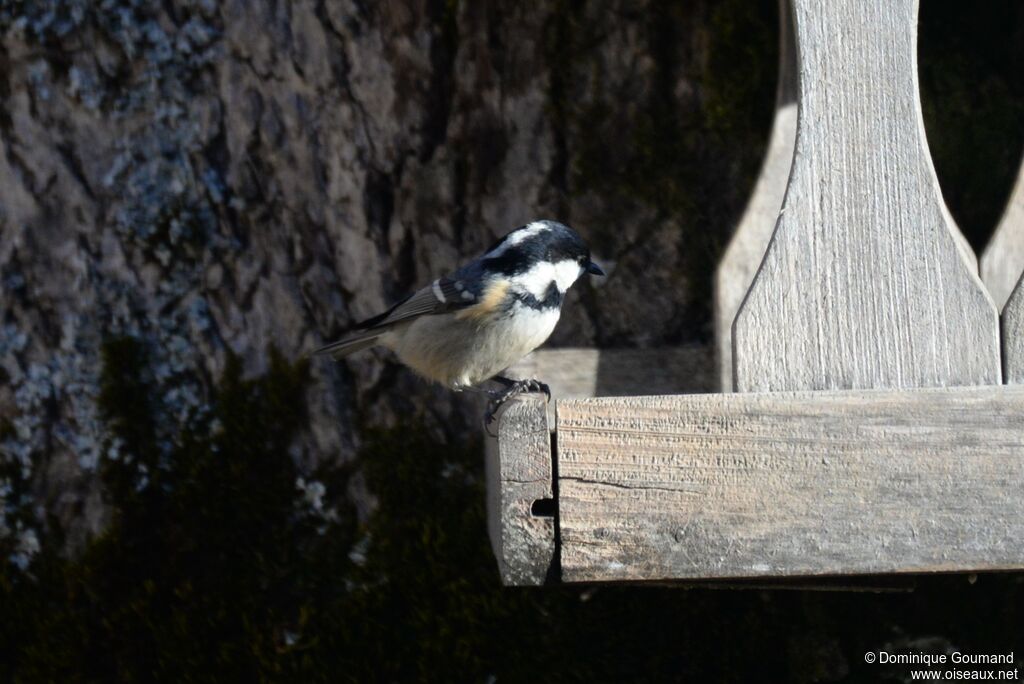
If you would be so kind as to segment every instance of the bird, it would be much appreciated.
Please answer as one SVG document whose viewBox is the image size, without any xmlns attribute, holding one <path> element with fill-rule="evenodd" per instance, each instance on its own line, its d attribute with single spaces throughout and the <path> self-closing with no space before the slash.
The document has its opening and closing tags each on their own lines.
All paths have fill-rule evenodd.
<svg viewBox="0 0 1024 684">
<path fill-rule="evenodd" d="M 557 324 L 567 290 L 583 275 L 605 276 L 604 271 L 591 260 L 590 250 L 581 236 L 568 226 L 553 220 L 536 220 L 509 232 L 479 257 L 406 297 L 382 313 L 354 325 L 348 335 L 317 350 L 313 354 L 338 359 L 377 345 L 393 350 L 401 362 L 422 377 L 456 391 L 477 390 L 478 385 L 491 379 L 503 388 L 487 393 L 492 397 L 484 421 L 491 424 L 499 408 L 511 398 L 523 392 L 542 392 L 550 398 L 549 386 L 535 379 L 512 380 L 500 373 L 545 342 Z"/>
</svg>

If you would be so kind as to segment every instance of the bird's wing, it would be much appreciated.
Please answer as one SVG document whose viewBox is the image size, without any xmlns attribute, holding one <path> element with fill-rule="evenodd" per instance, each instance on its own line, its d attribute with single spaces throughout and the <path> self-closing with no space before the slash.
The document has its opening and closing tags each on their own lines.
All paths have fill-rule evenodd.
<svg viewBox="0 0 1024 684">
<path fill-rule="evenodd" d="M 384 313 L 356 324 L 344 338 L 314 351 L 316 355 L 330 355 L 337 359 L 375 344 L 392 325 L 427 315 L 434 315 L 468 309 L 481 302 L 481 295 L 468 283 L 479 282 L 474 278 L 464 279 L 468 275 L 477 275 L 466 270 L 461 270 L 449 277 L 442 277 L 396 304 Z"/>
<path fill-rule="evenodd" d="M 356 330 L 370 330 L 388 327 L 397 323 L 425 315 L 435 315 L 459 310 L 476 304 L 479 296 L 460 279 L 453 277 L 442 277 L 396 304 L 390 309 L 379 315 L 355 325 Z"/>
</svg>

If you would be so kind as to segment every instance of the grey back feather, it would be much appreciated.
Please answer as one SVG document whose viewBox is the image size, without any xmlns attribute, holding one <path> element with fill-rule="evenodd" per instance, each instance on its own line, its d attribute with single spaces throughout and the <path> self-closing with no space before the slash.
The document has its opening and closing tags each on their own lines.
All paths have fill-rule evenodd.
<svg viewBox="0 0 1024 684">
<path fill-rule="evenodd" d="M 442 277 L 411 295 L 383 313 L 357 325 L 354 333 L 340 340 L 316 350 L 314 355 L 330 355 L 337 359 L 376 344 L 379 337 L 390 328 L 399 323 L 406 322 L 424 315 L 437 315 L 462 309 L 477 303 L 482 287 L 479 278 L 473 278 L 480 270 L 479 264 L 475 262 L 460 269 L 450 277 Z"/>
</svg>

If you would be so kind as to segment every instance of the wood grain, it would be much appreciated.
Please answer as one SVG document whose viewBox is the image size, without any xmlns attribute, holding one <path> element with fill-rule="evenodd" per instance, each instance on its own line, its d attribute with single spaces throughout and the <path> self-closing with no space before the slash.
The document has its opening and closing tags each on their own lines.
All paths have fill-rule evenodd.
<svg viewBox="0 0 1024 684">
<path fill-rule="evenodd" d="M 1002 311 L 1024 269 L 1024 159 L 1020 169 L 1008 203 L 992 237 L 985 249 L 981 259 L 981 276 L 998 310 Z"/>
<path fill-rule="evenodd" d="M 533 515 L 532 508 L 535 501 L 545 499 L 553 500 L 553 466 L 550 435 L 545 398 L 537 395 L 523 395 L 509 402 L 501 411 L 497 420 L 496 439 L 488 434 L 485 444 L 488 525 L 492 549 L 497 560 L 502 581 L 507 586 L 542 585 L 547 579 L 556 555 L 554 517 Z"/>
<path fill-rule="evenodd" d="M 732 324 L 763 258 L 779 216 L 793 160 L 797 115 L 797 81 L 796 46 L 789 0 L 779 0 L 779 58 L 775 115 L 764 160 L 752 193 L 744 212 L 719 264 L 715 277 L 715 329 L 720 391 L 732 391 L 733 381 Z"/>
<path fill-rule="evenodd" d="M 1002 333 L 1003 365 L 1004 378 L 1007 384 L 1024 384 L 1024 276 L 1020 277 L 1003 310 L 1001 319 Z"/>
<path fill-rule="evenodd" d="M 737 390 L 744 391 L 999 384 L 1001 375 L 998 316 L 978 276 L 962 253 L 956 228 L 946 211 L 926 145 L 916 88 L 916 0 L 793 0 L 799 60 L 799 111 L 795 157 L 781 216 L 760 269 L 737 316 L 733 331 Z"/>
<path fill-rule="evenodd" d="M 846 574 L 997 570 L 1022 567 L 1024 556 L 1024 387 L 998 386 L 970 388 L 708 395 L 558 401 L 558 479 L 562 577 L 565 582 L 811 576 Z"/>
</svg>

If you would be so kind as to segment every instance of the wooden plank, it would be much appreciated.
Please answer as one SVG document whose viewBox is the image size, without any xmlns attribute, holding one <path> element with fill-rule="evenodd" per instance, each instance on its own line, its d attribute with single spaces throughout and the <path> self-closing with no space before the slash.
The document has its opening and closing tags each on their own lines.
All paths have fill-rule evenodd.
<svg viewBox="0 0 1024 684">
<path fill-rule="evenodd" d="M 999 384 L 1001 372 L 997 313 L 976 272 L 962 253 L 958 233 L 945 208 L 927 148 L 916 88 L 916 0 L 793 0 L 800 68 L 798 128 L 794 161 L 781 216 L 760 269 L 735 320 L 733 332 L 737 390 L 746 391 Z"/>
<path fill-rule="evenodd" d="M 488 434 L 485 441 L 488 527 L 493 551 L 498 562 L 501 579 L 505 585 L 540 585 L 549 580 L 556 554 L 555 533 L 552 453 L 545 397 L 536 395 L 523 395 L 509 402 L 500 412 L 496 422 L 495 437 Z M 545 500 L 551 503 L 534 506 L 536 502 Z"/>
<path fill-rule="evenodd" d="M 732 391 L 733 376 L 732 329 L 733 321 L 763 258 L 780 213 L 793 159 L 797 114 L 797 91 L 796 46 L 789 0 L 779 0 L 779 59 L 775 115 L 764 160 L 750 199 L 719 264 L 715 277 L 715 329 L 720 391 Z"/>
<path fill-rule="evenodd" d="M 1002 310 L 1024 270 L 1024 159 L 1023 161 L 1008 203 L 994 233 L 981 257 L 981 275 L 998 310 Z"/>
<path fill-rule="evenodd" d="M 1006 384 L 1024 384 L 1024 275 L 1022 275 L 1004 307 L 1001 319 L 1002 331 L 1003 359 L 1003 368 Z"/>
<path fill-rule="evenodd" d="M 562 578 L 568 582 L 813 576 L 1020 569 L 1024 562 L 1024 387 L 993 386 L 943 389 L 693 395 L 559 401 L 557 406 L 559 520 Z"/>
</svg>

